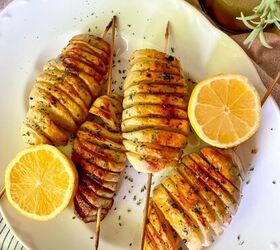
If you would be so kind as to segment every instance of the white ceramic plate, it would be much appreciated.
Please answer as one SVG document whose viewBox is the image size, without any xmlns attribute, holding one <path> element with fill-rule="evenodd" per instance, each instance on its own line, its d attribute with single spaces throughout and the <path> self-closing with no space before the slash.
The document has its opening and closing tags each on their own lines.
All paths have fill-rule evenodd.
<svg viewBox="0 0 280 250">
<path fill-rule="evenodd" d="M 185 71 L 189 72 L 196 81 L 207 76 L 222 72 L 237 72 L 246 75 L 262 94 L 263 86 L 251 62 L 244 52 L 228 37 L 216 29 L 195 9 L 183 1 L 177 0 L 124 0 L 120 1 L 112 0 L 95 1 L 89 0 L 70 1 L 66 0 L 18 0 L 9 5 L 0 15 L 0 119 L 0 186 L 2 187 L 5 166 L 15 153 L 24 146 L 19 135 L 19 128 L 27 109 L 27 97 L 36 76 L 48 59 L 56 56 L 74 34 L 90 31 L 99 35 L 114 13 L 119 17 L 117 44 L 117 55 L 115 59 L 114 76 L 118 83 L 114 88 L 117 92 L 121 86 L 129 54 L 137 48 L 151 47 L 163 49 L 163 35 L 166 23 L 170 20 L 172 27 L 170 47 L 174 48 L 174 54 L 180 58 Z M 255 137 L 238 148 L 238 152 L 246 168 L 255 170 L 249 172 L 246 181 L 251 180 L 244 188 L 244 196 L 238 212 L 224 234 L 211 248 L 218 250 L 248 249 L 260 250 L 279 249 L 280 241 L 280 194 L 280 130 L 280 117 L 278 107 L 270 97 L 263 108 L 262 126 Z M 26 219 L 16 212 L 5 199 L 1 203 L 2 214 L 14 232 L 27 248 L 43 250 L 84 250 L 93 248 L 94 224 L 83 224 L 80 220 L 71 218 L 74 216 L 71 206 L 53 221 L 42 223 Z M 128 166 L 126 175 L 133 177 L 124 179 L 112 210 L 102 223 L 100 249 L 108 250 L 115 249 L 139 249 L 144 193 L 140 191 L 146 181 L 146 176 L 138 173 Z M 258 149 L 256 154 L 251 153 L 252 149 Z"/>
</svg>

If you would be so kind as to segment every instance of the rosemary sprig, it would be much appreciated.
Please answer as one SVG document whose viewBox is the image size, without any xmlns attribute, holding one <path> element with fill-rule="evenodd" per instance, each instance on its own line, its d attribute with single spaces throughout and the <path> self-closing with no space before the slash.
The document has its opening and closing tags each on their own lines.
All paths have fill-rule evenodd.
<svg viewBox="0 0 280 250">
<path fill-rule="evenodd" d="M 253 14 L 249 16 L 244 16 L 243 12 L 241 12 L 241 16 L 236 18 L 242 21 L 243 22 L 245 26 L 252 30 L 251 32 L 244 42 L 245 45 L 251 46 L 256 38 L 259 37 L 260 41 L 263 46 L 268 48 L 272 48 L 267 42 L 264 35 L 264 29 L 269 25 L 274 24 L 279 30 L 280 28 L 280 9 L 278 3 L 279 5 L 280 0 L 262 0 L 260 4 L 253 9 L 254 14 Z"/>
</svg>

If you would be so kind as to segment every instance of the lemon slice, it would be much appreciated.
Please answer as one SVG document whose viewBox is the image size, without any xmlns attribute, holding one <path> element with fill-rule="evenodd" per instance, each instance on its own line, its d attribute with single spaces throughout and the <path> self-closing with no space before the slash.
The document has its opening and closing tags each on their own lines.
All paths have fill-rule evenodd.
<svg viewBox="0 0 280 250">
<path fill-rule="evenodd" d="M 235 146 L 249 139 L 256 132 L 260 125 L 261 115 L 261 106 L 259 96 L 255 88 L 251 85 L 246 77 L 236 74 L 220 74 L 207 79 L 197 84 L 192 93 L 189 102 L 188 113 L 191 124 L 196 133 L 202 140 L 211 145 L 222 148 L 227 148 Z"/>
<path fill-rule="evenodd" d="M 52 219 L 60 213 L 66 208 L 74 194 L 77 184 L 77 173 L 74 164 L 59 150 L 56 147 L 48 145 L 39 145 L 26 148 L 19 152 L 9 164 L 5 173 L 5 184 L 7 197 L 10 203 L 22 214 L 32 219 L 40 221 L 46 221 Z"/>
</svg>

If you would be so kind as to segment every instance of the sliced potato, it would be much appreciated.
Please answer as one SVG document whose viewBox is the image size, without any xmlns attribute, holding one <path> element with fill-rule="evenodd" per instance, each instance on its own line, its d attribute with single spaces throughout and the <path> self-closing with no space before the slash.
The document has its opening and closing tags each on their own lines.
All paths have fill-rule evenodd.
<svg viewBox="0 0 280 250">
<path fill-rule="evenodd" d="M 136 94 L 128 96 L 125 97 L 123 101 L 123 108 L 125 109 L 129 108 L 133 106 L 145 104 L 165 105 L 167 106 L 171 105 L 175 111 L 176 108 L 180 109 L 183 109 L 185 112 L 187 109 L 187 102 L 186 98 L 182 97 L 175 96 L 175 95 L 160 94 L 154 95 L 156 94 L 140 94 L 136 93 Z"/>
<path fill-rule="evenodd" d="M 82 182 L 80 182 L 78 186 L 78 190 L 80 191 L 89 203 L 98 208 L 107 208 L 112 206 L 112 199 L 102 198 L 104 197 L 99 196 L 89 187 L 84 183 Z"/>
<path fill-rule="evenodd" d="M 89 112 L 93 114 L 102 119 L 106 127 L 107 127 L 111 130 L 116 131 L 120 131 L 120 122 L 118 118 L 117 113 L 120 113 L 122 109 L 121 107 L 121 103 L 115 99 L 111 98 L 110 97 L 105 95 L 100 97 L 95 100 Z"/>
<path fill-rule="evenodd" d="M 101 91 L 101 83 L 95 80 L 95 78 L 91 76 L 84 72 L 78 72 L 66 67 L 61 61 L 57 60 L 50 60 L 48 64 L 58 69 L 63 71 L 72 73 L 77 75 L 85 84 L 91 92 L 92 97 L 95 98 L 100 95 Z M 105 80 L 106 79 L 102 80 L 105 81 Z"/>
<path fill-rule="evenodd" d="M 124 121 L 121 123 L 123 133 L 124 132 L 129 132 L 139 130 L 139 129 L 152 128 L 156 130 L 158 129 L 161 130 L 174 131 L 181 134 L 186 135 L 189 133 L 189 124 L 187 120 L 173 119 L 154 117 L 134 117 L 136 118 L 131 118 Z"/>
<path fill-rule="evenodd" d="M 166 220 L 161 212 L 157 207 L 153 201 L 151 201 L 149 206 L 149 210 L 148 219 L 151 224 L 157 232 L 163 241 L 166 248 L 167 249 L 172 250 L 176 250 L 177 248 L 177 238 L 179 237 L 174 237 L 174 233 L 173 230 L 170 225 Z"/>
<path fill-rule="evenodd" d="M 70 43 L 75 42 L 79 42 L 85 44 L 91 48 L 93 49 L 98 48 L 103 51 L 107 53 L 106 54 L 110 55 L 110 45 L 103 39 L 99 37 L 93 35 L 85 34 L 81 34 L 74 36 L 70 41 Z"/>
<path fill-rule="evenodd" d="M 130 140 L 123 140 L 123 143 L 127 150 L 131 152 L 136 153 L 143 156 L 148 155 L 152 157 L 159 158 L 166 158 L 164 159 L 171 158 L 177 160 L 179 159 L 182 153 L 181 153 L 180 149 L 176 149 L 168 147 L 150 143 L 134 142 Z"/>
<path fill-rule="evenodd" d="M 150 234 L 154 241 L 157 247 L 156 249 L 161 250 L 166 250 L 166 248 L 164 244 L 164 242 L 158 233 L 154 228 L 151 223 L 148 222 L 146 225 L 146 231 Z"/>
<path fill-rule="evenodd" d="M 36 79 L 37 82 L 40 82 L 49 83 L 53 85 L 66 93 L 73 101 L 77 103 L 82 110 L 87 114 L 88 112 L 88 108 L 84 101 L 79 97 L 79 93 L 73 88 L 73 86 L 65 81 L 64 82 L 64 78 L 53 74 L 49 74 L 48 72 L 44 72 L 43 74 L 39 75 Z"/>
<path fill-rule="evenodd" d="M 180 63 L 178 59 L 172 56 L 154 49 L 142 49 L 134 51 L 129 61 L 130 66 L 131 65 L 134 65 L 137 61 L 142 60 L 148 60 L 152 59 L 161 60 L 165 61 L 171 65 L 172 65 L 176 67 L 180 66 Z"/>
<path fill-rule="evenodd" d="M 176 160 L 172 159 L 160 159 L 148 156 L 142 156 L 138 154 L 131 152 L 127 152 L 126 155 L 128 160 L 131 164 L 136 170 L 137 171 L 144 173 L 154 173 L 166 168 L 175 168 L 178 164 Z"/>
<path fill-rule="evenodd" d="M 92 67 L 80 60 L 80 59 L 77 55 L 75 58 L 71 57 L 66 57 L 66 55 L 64 55 L 60 57 L 61 62 L 62 61 L 66 68 L 73 70 L 75 72 L 83 72 L 91 76 L 100 84 L 101 84 L 103 80 L 103 76 L 99 73 Z"/>
<path fill-rule="evenodd" d="M 80 139 L 86 140 L 93 144 L 96 144 L 102 147 L 118 151 L 123 152 L 125 151 L 125 147 L 121 144 L 115 142 L 111 140 L 96 134 L 93 134 L 92 132 L 84 130 L 84 127 L 83 130 L 79 130 L 77 133 L 77 137 L 82 138 Z"/>
<path fill-rule="evenodd" d="M 77 126 L 69 111 L 67 110 L 65 106 L 60 103 L 53 95 L 46 91 L 42 89 L 40 89 L 35 86 L 34 86 L 31 91 L 29 98 L 29 106 L 32 107 L 36 106 L 37 107 L 44 107 L 48 112 L 52 120 L 61 127 L 68 131 L 72 132 L 72 133 L 76 132 L 77 128 Z"/>
<path fill-rule="evenodd" d="M 84 131 L 88 131 L 92 133 L 108 139 L 114 142 L 121 144 L 122 140 L 122 137 L 120 133 L 112 132 L 108 130 L 102 126 L 97 123 L 93 121 L 87 121 L 81 125 L 80 129 Z"/>
<path fill-rule="evenodd" d="M 152 94 L 150 93 L 157 94 L 170 94 L 178 96 L 186 96 L 188 92 L 187 89 L 187 85 L 183 86 L 181 85 L 169 84 L 171 85 L 165 84 L 157 84 L 146 83 L 142 83 L 128 87 L 124 92 L 124 96 L 126 97 L 135 95 L 136 93 L 141 94 L 145 93 L 146 94 Z"/>
<path fill-rule="evenodd" d="M 46 91 L 52 95 L 63 105 L 64 105 L 71 115 L 77 124 L 81 124 L 86 118 L 87 114 L 81 109 L 79 105 L 72 100 L 65 92 L 51 84 L 43 82 L 37 82 L 35 85 L 35 87 L 42 89 Z"/>
<path fill-rule="evenodd" d="M 135 117 L 136 117 L 159 116 L 167 118 L 187 119 L 187 111 L 182 109 L 175 108 L 171 106 L 158 105 L 150 104 L 142 104 L 144 105 L 139 105 L 133 106 L 130 108 L 124 110 L 122 114 L 122 119 L 125 120 Z"/>
<path fill-rule="evenodd" d="M 27 114 L 28 119 L 32 120 L 37 126 L 40 132 L 41 130 L 44 136 L 45 136 L 56 145 L 66 145 L 68 141 L 68 136 L 61 128 L 56 125 L 50 117 L 47 111 L 43 108 L 39 108 L 33 107 L 34 108 L 30 108 Z"/>
<path fill-rule="evenodd" d="M 68 57 L 79 60 L 95 69 L 99 74 L 104 75 L 107 73 L 108 69 L 107 70 L 108 65 L 107 65 L 103 62 L 101 58 L 92 53 L 88 53 L 88 52 L 77 48 L 73 48 L 71 49 L 65 50 L 63 51 L 63 55 L 64 57 Z"/>
<path fill-rule="evenodd" d="M 115 193 L 110 190 L 105 188 L 97 182 L 99 181 L 94 178 L 91 178 L 87 176 L 82 174 L 82 175 L 78 176 L 80 177 L 79 180 L 83 183 L 92 191 L 97 195 L 103 198 L 108 199 L 112 199 Z"/>
<path fill-rule="evenodd" d="M 133 64 L 129 70 L 130 72 L 137 71 L 141 71 L 148 70 L 156 72 L 163 72 L 176 75 L 181 75 L 183 78 L 183 72 L 180 67 L 176 67 L 165 60 L 160 60 L 155 58 L 154 60 L 143 60 L 137 61 Z"/>
<path fill-rule="evenodd" d="M 109 161 L 109 160 L 94 152 L 90 151 L 83 146 L 79 140 L 75 140 L 74 142 L 73 149 L 78 154 L 84 159 L 91 163 L 96 165 L 104 169 L 115 172 L 121 172 L 125 167 L 125 163 L 118 163 L 113 161 Z"/>
<path fill-rule="evenodd" d="M 187 242 L 185 243 L 189 250 L 198 250 L 202 249 L 201 235 L 198 227 L 194 223 L 181 209 L 174 200 L 172 200 L 168 193 L 162 185 L 158 185 L 154 190 L 154 194 L 153 199 L 155 203 L 160 210 L 163 214 L 165 218 L 181 238 Z"/>
<path fill-rule="evenodd" d="M 20 133 L 25 143 L 30 145 L 47 144 L 52 144 L 52 141 L 51 141 L 45 136 L 41 130 L 38 130 L 37 125 L 27 117 L 26 117 L 20 129 Z"/>
<path fill-rule="evenodd" d="M 198 165 L 188 156 L 186 156 L 182 158 L 182 162 L 191 170 L 195 173 L 196 177 L 201 179 L 211 190 L 217 194 L 217 195 L 223 202 L 228 208 L 231 213 L 231 214 L 235 214 L 237 210 L 238 205 L 234 199 L 231 194 L 230 194 L 225 190 L 224 189 L 222 185 L 214 180 L 211 175 L 210 175 L 206 172 Z"/>
<path fill-rule="evenodd" d="M 236 202 L 237 203 L 239 204 L 241 195 L 240 191 L 230 182 L 218 172 L 211 166 L 199 155 L 195 153 L 191 153 L 190 156 L 202 169 L 206 172 L 216 181 L 226 190 L 227 190 L 229 194 L 231 194 Z"/>
<path fill-rule="evenodd" d="M 151 235 L 149 231 L 145 231 L 145 237 L 144 246 L 144 250 L 153 250 L 157 249 L 157 247 L 156 243 Z"/>
<path fill-rule="evenodd" d="M 155 129 L 142 129 L 140 130 L 131 132 L 123 133 L 122 135 L 124 139 L 130 140 L 135 143 L 139 142 L 148 143 L 158 144 L 164 146 L 166 146 L 178 148 L 183 148 L 185 145 L 187 141 L 187 137 L 181 134 L 175 132 L 163 130 Z"/>
<path fill-rule="evenodd" d="M 85 84 L 83 80 L 82 80 L 76 75 L 69 72 L 65 72 L 58 69 L 59 68 L 54 67 L 49 64 L 47 64 L 44 68 L 44 73 L 57 76 L 59 78 L 61 78 L 70 85 L 74 88 L 80 98 L 85 104 L 87 108 L 88 110 L 88 108 L 92 102 L 92 97 L 91 92 L 87 85 Z"/>
<path fill-rule="evenodd" d="M 81 99 L 83 100 L 87 107 L 87 109 L 92 102 L 92 97 L 90 89 L 88 87 L 83 80 L 78 77 L 77 75 L 73 74 L 70 72 L 65 72 L 49 64 L 48 64 L 44 66 L 44 72 L 49 74 L 57 76 L 59 78 L 61 78 L 73 87 L 78 94 Z"/>
<path fill-rule="evenodd" d="M 94 178 L 100 180 L 111 182 L 116 182 L 116 183 L 120 180 L 120 176 L 119 173 L 112 172 L 105 169 L 101 168 L 94 164 L 89 162 L 84 159 L 78 154 L 74 151 L 73 151 L 72 155 L 72 159 L 79 171 L 88 176 L 91 178 Z"/>
<path fill-rule="evenodd" d="M 97 217 L 97 211 L 98 209 L 89 203 L 82 194 L 78 190 L 74 198 L 74 202 L 75 210 L 78 216 L 79 217 L 86 223 L 93 221 L 96 221 Z M 102 208 L 101 211 L 101 219 L 105 217 L 108 212 L 108 209 Z"/>
<path fill-rule="evenodd" d="M 129 72 L 124 82 L 124 89 L 126 90 L 127 88 L 137 84 L 150 82 L 149 83 L 174 85 L 172 84 L 178 85 L 182 85 L 182 86 L 186 85 L 185 79 L 181 76 L 169 74 L 164 72 L 143 71 L 136 71 L 132 72 Z"/>
<path fill-rule="evenodd" d="M 176 183 L 176 190 L 179 192 L 177 197 L 182 197 L 182 200 L 176 200 L 179 202 L 185 199 L 185 203 L 180 204 L 185 207 L 184 208 L 187 213 L 189 212 L 192 218 L 197 218 L 197 223 L 201 228 L 201 230 L 206 230 L 206 234 L 210 236 L 208 243 L 210 244 L 213 240 L 213 235 L 219 235 L 223 233 L 223 229 L 221 224 L 219 222 L 208 203 L 204 201 L 194 187 L 192 187 L 186 179 L 177 171 L 173 171 L 169 178 L 173 183 Z"/>
<path fill-rule="evenodd" d="M 241 183 L 240 172 L 238 166 L 233 163 L 231 156 L 224 154 L 223 151 L 219 151 L 213 148 L 209 147 L 205 147 L 200 149 L 200 151 L 202 154 L 207 160 L 215 169 L 217 171 L 223 176 L 229 180 L 239 191 L 241 187 Z"/>
<path fill-rule="evenodd" d="M 168 192 L 170 196 L 184 211 L 198 226 L 202 236 L 202 246 L 206 247 L 211 245 L 212 244 L 214 240 L 213 235 L 214 237 L 214 233 L 207 221 L 201 213 L 201 207 L 196 207 L 196 205 L 191 204 L 191 202 L 187 199 L 185 195 L 179 192 L 178 187 L 178 186 L 182 184 L 183 183 L 179 182 L 175 184 L 171 178 L 169 177 L 162 182 L 162 184 Z M 189 189 L 187 189 L 186 191 L 187 195 L 191 193 Z"/>
<path fill-rule="evenodd" d="M 110 111 L 118 114 L 119 113 L 123 112 L 122 111 L 122 98 L 117 96 L 118 95 L 107 96 L 109 95 L 103 95 L 95 100 L 94 105 L 98 107 L 103 107 L 101 108 L 109 112 Z M 120 98 L 121 100 L 119 100 Z"/>
<path fill-rule="evenodd" d="M 126 161 L 126 158 L 125 153 L 118 151 L 105 148 L 100 146 L 96 144 L 91 143 L 86 140 L 81 139 L 83 138 L 78 138 L 83 145 L 85 147 L 89 150 L 95 152 L 103 157 L 108 159 L 109 160 L 121 163 Z"/>
<path fill-rule="evenodd" d="M 76 41 L 70 41 L 70 43 L 63 49 L 62 53 L 64 53 L 64 51 L 75 49 L 78 49 L 89 53 L 95 55 L 101 59 L 106 65 L 110 63 L 109 62 L 110 58 L 108 54 L 100 49 L 95 47 L 89 46 L 89 44 L 84 43 Z"/>
<path fill-rule="evenodd" d="M 195 173 L 183 164 L 179 164 L 178 168 L 177 168 L 180 173 L 193 187 L 196 191 L 196 192 L 200 194 L 201 198 L 206 202 L 207 202 L 214 212 L 217 219 L 220 223 L 222 225 L 227 225 L 229 224 L 231 220 L 231 216 L 226 206 L 215 192 L 212 191 L 203 181 L 196 177 L 198 177 Z"/>
</svg>

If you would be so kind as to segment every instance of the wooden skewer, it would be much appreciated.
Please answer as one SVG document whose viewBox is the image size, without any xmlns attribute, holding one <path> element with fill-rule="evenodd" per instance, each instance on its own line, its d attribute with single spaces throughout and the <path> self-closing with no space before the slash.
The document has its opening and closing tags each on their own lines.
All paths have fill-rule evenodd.
<svg viewBox="0 0 280 250">
<path fill-rule="evenodd" d="M 107 89 L 107 95 L 109 95 L 111 91 L 112 83 L 112 72 L 113 58 L 113 54 L 115 43 L 115 38 L 116 20 L 116 16 L 113 16 L 112 20 L 108 25 L 106 28 L 106 29 L 108 32 L 107 27 L 109 27 L 109 29 L 112 25 L 112 33 L 110 46 L 111 48 L 111 52 L 109 66 L 109 73 Z M 100 207 L 97 212 L 96 230 L 95 245 L 95 250 L 97 250 L 99 245 L 100 232 L 101 216 L 102 208 Z"/>
<path fill-rule="evenodd" d="M 273 81 L 271 83 L 267 89 L 264 95 L 261 100 L 261 104 L 263 107 L 263 105 L 267 99 L 268 97 L 271 93 L 274 87 L 280 78 L 280 70 L 277 75 Z"/>
<path fill-rule="evenodd" d="M 5 193 L 5 187 L 3 187 L 0 193 L 0 200 L 1 200 Z"/>
<path fill-rule="evenodd" d="M 148 176 L 146 186 L 147 190 L 146 191 L 146 198 L 144 210 L 143 223 L 142 233 L 141 246 L 141 250 L 143 250 L 144 246 L 145 237 L 145 233 L 147 221 L 149 205 L 150 197 L 151 186 L 152 180 L 152 173 L 149 173 Z M 170 22 L 168 21 L 165 32 L 164 39 L 164 52 L 166 52 L 168 47 L 168 43 L 170 31 L 169 30 L 170 26 Z"/>
<path fill-rule="evenodd" d="M 272 81 L 264 94 L 261 100 L 261 106 L 263 106 L 265 102 L 271 93 L 273 89 L 279 80 L 280 78 L 280 70 L 277 75 Z M 237 150 L 238 146 L 236 146 L 232 148 L 234 151 Z"/>
<path fill-rule="evenodd" d="M 111 27 L 113 22 L 114 16 L 112 19 L 105 28 L 101 36 L 103 39 L 104 39 Z"/>
</svg>

